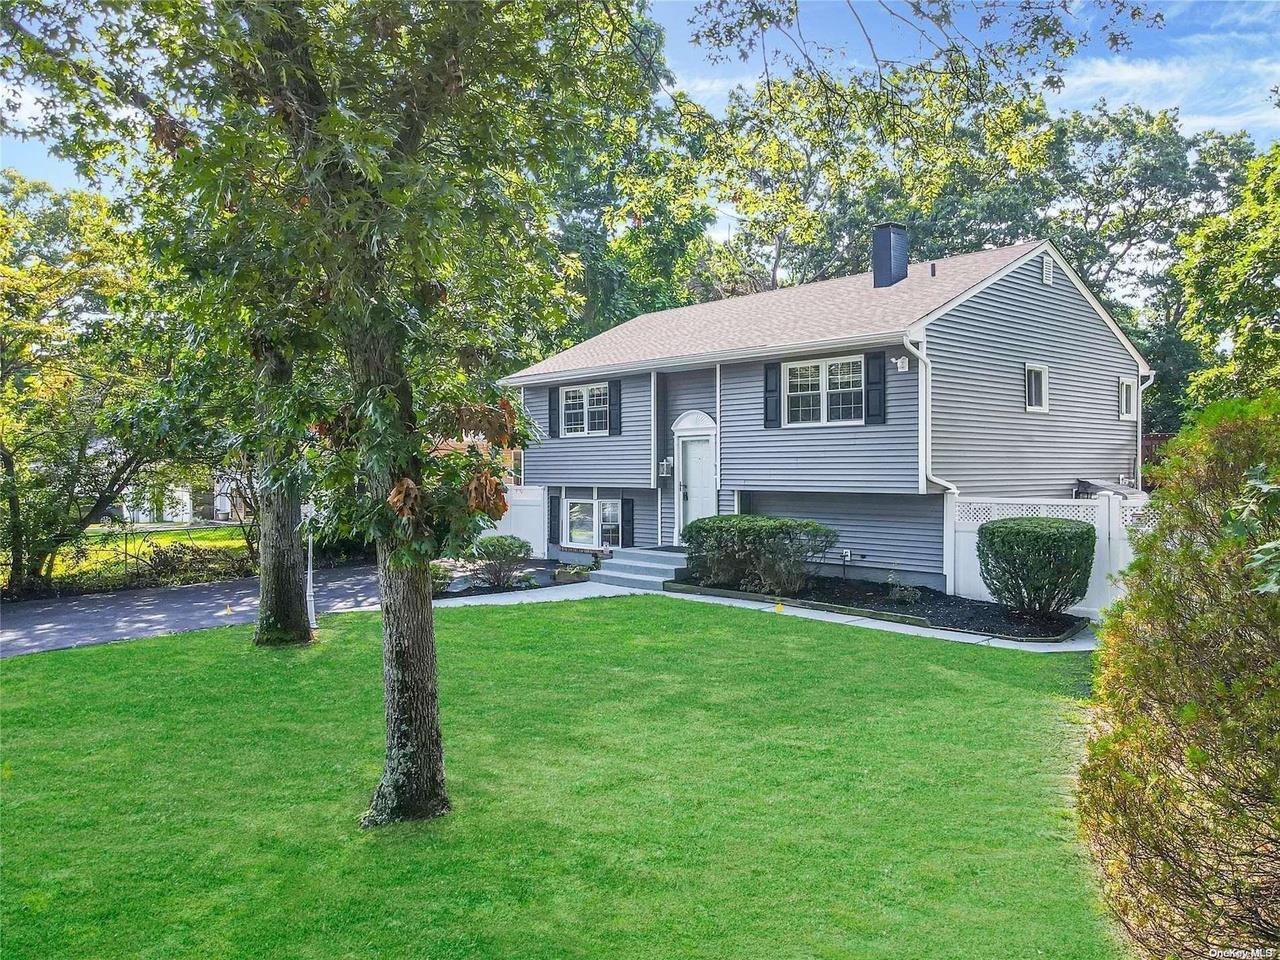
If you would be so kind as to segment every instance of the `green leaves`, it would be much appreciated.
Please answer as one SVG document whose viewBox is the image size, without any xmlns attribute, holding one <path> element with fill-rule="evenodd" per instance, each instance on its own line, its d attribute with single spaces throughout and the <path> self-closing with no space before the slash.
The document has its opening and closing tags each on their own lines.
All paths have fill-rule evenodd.
<svg viewBox="0 0 1280 960">
<path fill-rule="evenodd" d="M 1280 273 L 1280 144 L 1250 162 L 1238 203 L 1226 213 L 1208 219 L 1180 240 L 1185 258 L 1175 272 L 1187 292 L 1186 331 L 1208 351 L 1218 352 L 1218 363 L 1192 379 L 1191 394 L 1197 405 L 1230 396 L 1259 396 L 1267 390 L 1280 389 L 1280 288 L 1274 280 Z"/>
<path fill-rule="evenodd" d="M 1082 826 L 1100 863 L 1110 906 L 1144 951 L 1154 956 L 1210 953 L 1223 943 L 1259 948 L 1272 941 L 1277 861 L 1265 852 L 1275 848 L 1280 820 L 1280 753 L 1280 596 L 1257 590 L 1258 578 L 1249 565 L 1256 549 L 1280 537 L 1280 513 L 1273 504 L 1245 499 L 1272 495 L 1273 482 L 1255 465 L 1280 461 L 1280 405 L 1276 399 L 1216 404 L 1172 442 L 1148 511 L 1154 526 L 1135 540 L 1136 559 L 1125 576 L 1126 597 L 1106 613 L 1089 756 L 1081 772 L 1079 806 Z"/>
</svg>

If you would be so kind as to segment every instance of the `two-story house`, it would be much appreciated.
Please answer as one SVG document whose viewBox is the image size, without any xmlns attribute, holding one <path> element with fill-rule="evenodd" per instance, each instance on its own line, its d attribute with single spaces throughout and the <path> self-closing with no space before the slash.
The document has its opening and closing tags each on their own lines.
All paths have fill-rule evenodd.
<svg viewBox="0 0 1280 960">
<path fill-rule="evenodd" d="M 870 273 L 643 315 L 520 371 L 505 382 L 521 387 L 525 408 L 545 434 L 524 453 L 524 484 L 546 485 L 549 553 L 567 560 L 622 547 L 678 547 L 685 524 L 711 514 L 752 513 L 816 519 L 838 530 L 841 539 L 827 560 L 860 577 L 881 578 L 893 571 L 903 580 L 946 589 L 943 544 L 947 496 L 1067 497 L 1095 488 L 1138 487 L 1142 391 L 1152 371 L 1052 243 L 1036 241 L 933 261 L 908 263 L 906 230 L 896 223 L 875 228 Z"/>
</svg>

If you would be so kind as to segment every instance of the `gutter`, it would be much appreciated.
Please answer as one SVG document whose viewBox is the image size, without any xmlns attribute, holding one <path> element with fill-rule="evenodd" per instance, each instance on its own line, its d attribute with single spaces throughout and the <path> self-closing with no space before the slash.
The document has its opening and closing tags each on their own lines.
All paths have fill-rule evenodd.
<svg viewBox="0 0 1280 960">
<path fill-rule="evenodd" d="M 922 396 L 918 405 L 922 425 L 923 443 L 923 475 L 926 481 L 930 481 L 942 487 L 946 491 L 943 496 L 943 575 L 946 593 L 954 596 L 957 592 L 955 533 L 955 512 L 960 490 L 954 484 L 935 475 L 932 470 L 932 368 L 926 353 L 926 347 L 923 335 L 919 349 L 912 342 L 909 333 L 903 336 L 903 348 L 918 359 L 923 376 Z"/>
<path fill-rule="evenodd" d="M 835 351 L 847 348 L 880 346 L 892 342 L 895 336 L 904 334 L 900 328 L 838 339 L 828 339 L 787 344 L 782 346 L 768 344 L 735 349 L 693 354 L 531 374 L 516 373 L 500 379 L 499 383 L 506 386 L 551 384 L 586 380 L 592 378 L 651 372 L 655 370 L 666 372 L 687 369 L 695 369 L 722 363 L 744 362 L 775 357 L 801 356 L 817 352 Z"/>
</svg>

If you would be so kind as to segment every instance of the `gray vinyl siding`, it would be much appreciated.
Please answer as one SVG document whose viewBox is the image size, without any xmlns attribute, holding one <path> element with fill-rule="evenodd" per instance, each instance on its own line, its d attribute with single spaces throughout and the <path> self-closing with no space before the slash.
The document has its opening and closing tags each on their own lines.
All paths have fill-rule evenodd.
<svg viewBox="0 0 1280 960">
<path fill-rule="evenodd" d="M 1084 297 L 1056 266 L 1053 285 L 1043 284 L 1041 259 L 1037 257 L 926 326 L 927 349 L 933 368 L 933 473 L 957 486 L 963 495 L 1069 497 L 1077 479 L 1115 479 L 1134 474 L 1137 448 L 1137 422 L 1118 419 L 1117 379 L 1139 375 L 1136 362 Z M 1047 414 L 1025 411 L 1024 366 L 1027 362 L 1049 366 Z"/>
<path fill-rule="evenodd" d="M 727 364 L 721 368 L 720 428 L 721 486 L 727 490 L 824 491 L 848 493 L 919 493 L 918 368 L 913 358 L 907 372 L 898 372 L 891 358 L 905 354 L 901 344 L 886 346 L 886 423 L 881 425 L 811 425 L 766 429 L 763 425 L 763 362 Z M 843 356 L 846 352 L 829 352 L 812 357 Z"/>
<path fill-rule="evenodd" d="M 943 497 L 939 495 L 838 494 L 753 491 L 742 495 L 742 512 L 746 513 L 814 520 L 836 530 L 840 538 L 825 558 L 829 564 L 840 564 L 843 550 L 851 551 L 849 575 L 868 575 L 878 579 L 893 570 L 906 582 L 920 582 L 940 586 L 943 570 Z"/>
<path fill-rule="evenodd" d="M 671 428 L 675 421 L 685 413 L 696 410 L 703 412 L 713 419 L 717 419 L 716 404 L 716 372 L 714 368 L 675 372 L 659 376 L 660 389 L 664 391 L 663 413 L 659 422 L 663 423 L 661 457 L 674 456 L 674 438 Z"/>
<path fill-rule="evenodd" d="M 718 493 L 718 513 L 721 515 L 731 515 L 735 513 L 735 492 L 731 490 L 721 489 Z"/>
<path fill-rule="evenodd" d="M 658 420 L 661 426 L 659 448 L 659 458 L 674 457 L 675 452 L 672 426 L 679 417 L 688 412 L 698 410 L 716 421 L 716 370 L 712 368 L 660 374 L 658 378 L 660 403 Z M 674 476 L 659 478 L 663 501 L 663 544 L 673 544 L 675 516 L 674 504 L 675 488 Z"/>
<path fill-rule="evenodd" d="M 657 532 L 656 491 L 650 488 L 644 489 L 629 489 L 624 491 L 624 497 L 634 500 L 634 543 L 636 547 L 657 546 Z"/>
<path fill-rule="evenodd" d="M 540 437 L 529 445 L 524 458 L 524 483 L 534 485 L 570 483 L 574 484 L 649 487 L 651 483 L 652 435 L 650 375 L 646 373 L 622 378 L 621 434 L 617 436 L 563 436 L 554 438 L 546 436 L 548 421 L 548 387 L 542 385 L 525 387 L 523 391 L 525 410 L 539 427 Z M 575 385 L 583 380 L 568 380 L 560 388 Z"/>
</svg>

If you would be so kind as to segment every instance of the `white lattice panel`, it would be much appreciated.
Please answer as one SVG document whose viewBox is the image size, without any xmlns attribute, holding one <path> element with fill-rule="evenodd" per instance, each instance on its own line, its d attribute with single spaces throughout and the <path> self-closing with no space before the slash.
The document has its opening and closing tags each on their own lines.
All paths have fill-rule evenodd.
<svg viewBox="0 0 1280 960">
<path fill-rule="evenodd" d="M 987 503 L 968 501 L 957 501 L 956 506 L 956 520 L 960 523 L 979 525 L 994 519 L 992 505 Z"/>
<path fill-rule="evenodd" d="M 1129 534 L 1149 528 L 1153 518 L 1144 501 L 1124 501 L 1110 494 L 1101 494 L 1098 498 L 1078 500 L 1040 498 L 1016 499 L 994 498 L 978 499 L 956 498 L 954 505 L 954 524 L 950 531 L 952 588 L 958 595 L 984 600 L 991 599 L 982 580 L 976 547 L 979 527 L 990 521 L 1015 517 L 1051 517 L 1082 521 L 1096 526 L 1097 537 L 1089 587 L 1086 596 L 1072 611 L 1094 617 L 1121 594 L 1123 585 L 1119 577 L 1133 559 Z"/>
<path fill-rule="evenodd" d="M 956 520 L 958 524 L 977 527 L 992 520 L 1020 517 L 1053 517 L 1078 520 L 1091 523 L 1095 521 L 1099 503 L 1090 500 L 1052 501 L 1032 501 L 962 500 L 956 502 Z"/>
<path fill-rule="evenodd" d="M 1121 508 L 1121 518 L 1125 527 L 1144 532 L 1150 529 L 1154 520 L 1153 516 L 1147 511 L 1145 505 L 1139 504 L 1123 504 Z"/>
<path fill-rule="evenodd" d="M 1077 500 L 1058 504 L 1040 504 L 1040 516 L 1078 520 L 1086 522 L 1093 522 L 1097 515 L 1098 505 L 1097 501 Z"/>
</svg>

